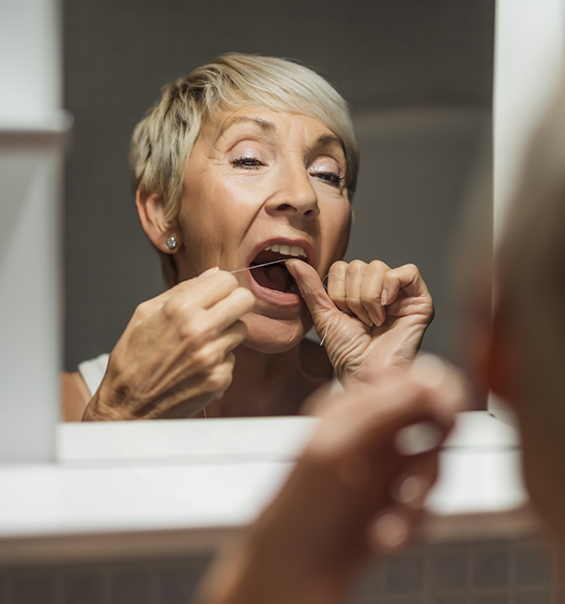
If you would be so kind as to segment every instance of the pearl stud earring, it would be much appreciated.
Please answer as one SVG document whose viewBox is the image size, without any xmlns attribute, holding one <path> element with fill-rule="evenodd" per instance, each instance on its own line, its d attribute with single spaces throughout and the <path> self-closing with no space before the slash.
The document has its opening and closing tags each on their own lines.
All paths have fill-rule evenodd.
<svg viewBox="0 0 565 604">
<path fill-rule="evenodd" d="M 166 242 L 168 248 L 172 251 L 176 249 L 177 247 L 177 242 L 175 238 L 175 237 L 172 237 L 172 236 L 168 238 Z"/>
</svg>

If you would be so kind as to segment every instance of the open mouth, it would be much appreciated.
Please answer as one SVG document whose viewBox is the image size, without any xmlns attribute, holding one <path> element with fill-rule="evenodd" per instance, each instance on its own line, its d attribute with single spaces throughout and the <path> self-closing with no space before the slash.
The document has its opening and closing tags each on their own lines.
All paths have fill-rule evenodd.
<svg viewBox="0 0 565 604">
<path fill-rule="evenodd" d="M 299 290 L 298 285 L 282 261 L 291 258 L 298 258 L 307 262 L 307 253 L 303 248 L 296 246 L 291 246 L 280 244 L 273 244 L 268 246 L 253 259 L 249 266 L 251 275 L 253 278 L 261 287 L 281 293 L 286 294 L 298 294 Z M 264 264 L 273 262 L 280 262 L 277 264 L 271 264 L 267 266 L 258 266 Z"/>
</svg>

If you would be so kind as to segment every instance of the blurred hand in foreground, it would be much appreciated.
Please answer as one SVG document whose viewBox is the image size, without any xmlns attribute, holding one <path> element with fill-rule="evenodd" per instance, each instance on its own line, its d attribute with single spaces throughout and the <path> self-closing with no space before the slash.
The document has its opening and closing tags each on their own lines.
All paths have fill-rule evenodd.
<svg viewBox="0 0 565 604">
<path fill-rule="evenodd" d="M 328 399 L 318 393 L 321 424 L 279 493 L 244 536 L 225 551 L 204 582 L 197 600 L 198 604 L 334 604 L 343 600 L 361 566 L 373 554 L 392 550 L 404 545 L 413 533 L 428 491 L 436 478 L 439 448 L 453 424 L 456 411 L 463 407 L 466 391 L 460 374 L 435 357 L 425 355 L 418 358 L 409 371 L 398 370 L 381 377 L 376 385 L 361 385 L 341 396 Z"/>
</svg>

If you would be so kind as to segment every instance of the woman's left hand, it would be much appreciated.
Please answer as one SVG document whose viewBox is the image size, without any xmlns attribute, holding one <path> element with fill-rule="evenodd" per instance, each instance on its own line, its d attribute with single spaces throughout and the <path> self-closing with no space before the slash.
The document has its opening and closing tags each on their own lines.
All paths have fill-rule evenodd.
<svg viewBox="0 0 565 604">
<path fill-rule="evenodd" d="M 334 263 L 329 270 L 327 293 L 316 270 L 305 262 L 298 260 L 289 260 L 285 264 L 296 280 L 302 296 L 310 310 L 316 330 L 324 345 L 338 378 L 342 383 L 371 381 L 385 369 L 397 367 L 405 368 L 414 360 L 427 327 L 433 319 L 434 312 L 432 299 L 416 266 L 409 264 L 393 269 L 378 260 L 368 264 L 359 260 L 348 263 L 341 261 Z"/>
</svg>

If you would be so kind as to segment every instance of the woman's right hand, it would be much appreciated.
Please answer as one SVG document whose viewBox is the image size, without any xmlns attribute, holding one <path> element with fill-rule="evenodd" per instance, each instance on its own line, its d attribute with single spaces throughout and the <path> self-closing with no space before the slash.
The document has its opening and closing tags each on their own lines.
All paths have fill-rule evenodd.
<svg viewBox="0 0 565 604">
<path fill-rule="evenodd" d="M 83 421 L 98 421 L 167 418 L 192 416 L 213 400 L 220 398 L 231 383 L 235 359 L 233 351 L 247 337 L 247 328 L 239 319 L 254 307 L 254 297 L 249 290 L 242 288 L 230 273 L 216 269 L 210 269 L 198 277 L 181 283 L 157 297 L 139 305 L 111 354 L 106 373 L 98 390 L 85 409 Z"/>
</svg>

